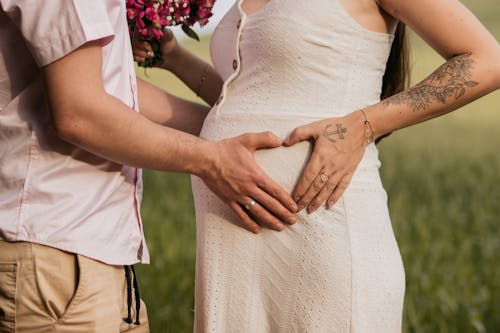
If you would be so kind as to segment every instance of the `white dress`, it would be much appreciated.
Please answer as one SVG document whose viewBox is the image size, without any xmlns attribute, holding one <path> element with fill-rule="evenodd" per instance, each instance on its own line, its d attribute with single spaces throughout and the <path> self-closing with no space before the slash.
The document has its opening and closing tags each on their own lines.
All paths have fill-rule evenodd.
<svg viewBox="0 0 500 333">
<path fill-rule="evenodd" d="M 196 177 L 192 179 L 197 221 L 197 252 L 195 306 L 195 332 L 237 333 L 348 332 L 400 332 L 404 292 L 404 271 L 388 213 L 386 194 L 381 183 L 378 169 L 380 165 L 376 145 L 370 144 L 345 194 L 331 210 L 321 209 L 310 215 L 300 211 L 298 223 L 280 232 L 265 229 L 257 236 L 242 228 L 233 212 Z M 369 31 L 357 23 L 336 0 L 314 0 L 306 1 L 273 0 L 253 14 L 247 17 L 237 2 L 214 32 L 211 45 L 212 61 L 225 82 L 221 98 L 205 120 L 201 136 L 206 139 L 217 140 L 251 132 L 270 130 L 284 138 L 297 126 L 328 117 L 341 116 L 379 101 L 383 75 L 393 37 L 387 34 Z M 307 160 L 311 148 L 309 143 L 304 142 L 291 147 L 256 152 L 256 158 L 261 167 L 284 188 L 291 192 Z"/>
</svg>

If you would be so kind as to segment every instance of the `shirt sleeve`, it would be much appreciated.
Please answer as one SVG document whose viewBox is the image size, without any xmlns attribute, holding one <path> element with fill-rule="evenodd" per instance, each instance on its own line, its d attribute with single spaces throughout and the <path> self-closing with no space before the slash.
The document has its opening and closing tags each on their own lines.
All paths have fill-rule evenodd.
<svg viewBox="0 0 500 333">
<path fill-rule="evenodd" d="M 110 19 L 107 8 L 107 1 L 120 1 L 117 0 L 11 0 L 0 0 L 1 7 L 5 11 L 21 32 L 35 60 L 39 66 L 45 66 L 65 56 L 89 41 L 101 40 L 104 45 L 113 39 L 114 35 L 113 25 Z"/>
</svg>

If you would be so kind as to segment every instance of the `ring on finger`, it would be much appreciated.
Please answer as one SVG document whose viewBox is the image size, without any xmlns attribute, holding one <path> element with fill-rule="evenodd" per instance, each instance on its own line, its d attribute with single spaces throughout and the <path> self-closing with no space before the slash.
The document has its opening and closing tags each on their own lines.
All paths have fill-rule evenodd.
<svg viewBox="0 0 500 333">
<path fill-rule="evenodd" d="M 321 170 L 319 177 L 322 183 L 326 183 L 328 181 L 329 177 L 329 176 L 326 172 L 322 171 Z"/>
<path fill-rule="evenodd" d="M 256 204 L 255 200 L 251 200 L 249 203 L 244 206 L 245 209 L 249 211 L 250 211 L 252 207 Z"/>
</svg>

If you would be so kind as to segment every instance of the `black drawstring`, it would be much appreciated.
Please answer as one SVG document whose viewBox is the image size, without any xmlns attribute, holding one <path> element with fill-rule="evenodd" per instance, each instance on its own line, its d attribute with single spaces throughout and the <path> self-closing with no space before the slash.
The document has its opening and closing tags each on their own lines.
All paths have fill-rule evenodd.
<svg viewBox="0 0 500 333">
<path fill-rule="evenodd" d="M 130 325 L 132 322 L 131 310 L 132 306 L 132 284 L 133 284 L 135 300 L 136 314 L 136 320 L 134 323 L 136 325 L 140 325 L 139 317 L 140 311 L 140 295 L 139 288 L 134 267 L 132 266 L 124 266 L 127 288 L 127 314 L 128 312 L 127 318 L 124 318 L 124 321 Z M 133 275 L 133 279 L 132 281 L 131 272 Z"/>
<path fill-rule="evenodd" d="M 132 322 L 131 314 L 132 296 L 131 287 L 132 289 L 131 280 L 129 266 L 124 266 L 125 272 L 127 291 L 127 308 L 128 314 L 127 318 L 124 318 L 124 321 L 129 324 L 133 323 Z"/>
<path fill-rule="evenodd" d="M 136 320 L 135 324 L 138 325 L 140 325 L 139 317 L 140 309 L 140 295 L 139 288 L 136 276 L 135 270 L 133 264 L 131 267 L 130 265 L 133 275 L 133 283 L 135 294 L 136 315 Z"/>
</svg>

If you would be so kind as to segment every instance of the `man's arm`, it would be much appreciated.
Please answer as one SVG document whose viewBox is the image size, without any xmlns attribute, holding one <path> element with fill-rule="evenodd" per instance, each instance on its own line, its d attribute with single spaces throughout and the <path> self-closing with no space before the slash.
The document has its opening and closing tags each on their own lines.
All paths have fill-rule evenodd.
<svg viewBox="0 0 500 333">
<path fill-rule="evenodd" d="M 284 229 L 281 221 L 294 222 L 295 218 L 292 212 L 296 207 L 289 195 L 282 189 L 259 168 L 253 157 L 253 150 L 281 145 L 281 140 L 268 133 L 250 134 L 218 142 L 209 142 L 188 134 L 156 123 L 131 109 L 116 98 L 105 92 L 101 76 L 102 60 L 102 48 L 99 42 L 90 42 L 75 51 L 43 68 L 55 129 L 61 138 L 99 156 L 121 164 L 164 171 L 191 173 L 201 177 L 210 188 L 234 210 L 248 230 L 259 232 L 260 226 L 240 207 L 253 198 L 261 204 L 252 212 L 259 221 L 277 230 Z"/>
</svg>

